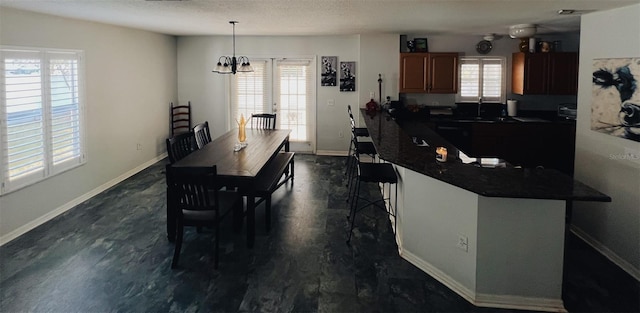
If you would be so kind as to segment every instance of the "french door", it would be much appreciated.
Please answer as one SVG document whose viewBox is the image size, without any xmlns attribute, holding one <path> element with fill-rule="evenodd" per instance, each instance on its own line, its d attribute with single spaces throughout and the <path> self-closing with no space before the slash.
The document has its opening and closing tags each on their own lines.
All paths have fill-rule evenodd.
<svg viewBox="0 0 640 313">
<path fill-rule="evenodd" d="M 236 125 L 236 120 L 240 119 L 241 113 L 247 120 L 252 114 L 261 113 L 277 113 L 276 127 L 280 129 L 291 129 L 290 147 L 292 151 L 315 153 L 315 113 L 316 109 L 315 82 L 315 58 L 288 58 L 256 59 L 252 58 L 251 62 L 254 72 L 245 73 L 239 72 L 231 78 L 231 105 L 230 114 L 232 127 Z"/>
</svg>

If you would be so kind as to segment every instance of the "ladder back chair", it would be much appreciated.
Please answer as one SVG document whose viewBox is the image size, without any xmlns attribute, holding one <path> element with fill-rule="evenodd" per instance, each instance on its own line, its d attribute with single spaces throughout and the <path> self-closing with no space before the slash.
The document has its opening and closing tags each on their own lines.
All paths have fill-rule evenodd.
<svg viewBox="0 0 640 313">
<path fill-rule="evenodd" d="M 185 105 L 174 105 L 173 101 L 170 104 L 170 113 L 171 135 L 172 137 L 178 134 L 186 132 L 190 132 L 192 128 L 191 123 L 191 106 L 190 101 Z"/>
</svg>

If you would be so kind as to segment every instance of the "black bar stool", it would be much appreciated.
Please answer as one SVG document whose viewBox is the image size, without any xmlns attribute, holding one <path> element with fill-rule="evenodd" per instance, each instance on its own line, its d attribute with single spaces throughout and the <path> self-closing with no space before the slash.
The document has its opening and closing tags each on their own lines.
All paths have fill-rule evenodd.
<svg viewBox="0 0 640 313">
<path fill-rule="evenodd" d="M 356 144 L 353 139 L 353 136 L 358 137 L 369 137 L 369 133 L 367 128 L 361 127 L 355 127 L 355 120 L 352 113 L 351 106 L 347 105 L 350 122 L 352 139 L 350 143 L 346 162 L 345 167 L 345 175 L 351 174 L 350 173 L 352 161 L 352 156 L 355 152 L 356 148 Z M 361 153 L 371 155 L 375 155 L 375 149 L 372 143 L 368 142 L 362 142 L 360 149 Z"/>
<path fill-rule="evenodd" d="M 375 205 L 381 208 L 394 218 L 394 233 L 395 233 L 397 201 L 397 185 L 398 179 L 395 169 L 392 164 L 388 163 L 364 162 L 360 162 L 360 152 L 357 147 L 361 144 L 357 141 L 357 136 L 353 136 L 353 140 L 356 147 L 355 151 L 351 158 L 353 161 L 353 173 L 349 173 L 347 202 L 350 202 L 350 212 L 347 217 L 350 221 L 350 228 L 347 243 L 350 243 L 352 233 L 357 212 L 369 206 Z M 377 200 L 372 200 L 364 198 L 360 196 L 361 182 L 368 183 L 372 183 L 383 184 L 382 198 Z M 392 206 L 391 199 L 391 184 L 395 184 L 395 202 Z M 367 202 L 360 207 L 358 207 L 360 200 Z M 386 193 L 389 197 L 385 199 L 385 188 L 389 187 Z M 385 207 L 388 201 L 389 208 Z M 353 180 L 355 180 L 355 187 L 353 181 Z"/>
</svg>

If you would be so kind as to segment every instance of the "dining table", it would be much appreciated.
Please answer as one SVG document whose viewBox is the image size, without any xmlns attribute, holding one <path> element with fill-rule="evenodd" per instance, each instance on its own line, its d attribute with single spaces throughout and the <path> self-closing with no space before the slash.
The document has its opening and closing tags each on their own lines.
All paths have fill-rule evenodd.
<svg viewBox="0 0 640 313">
<path fill-rule="evenodd" d="M 272 130 L 266 129 L 246 129 L 246 140 L 242 148 L 238 150 L 239 146 L 238 137 L 238 129 L 232 129 L 173 164 L 172 167 L 208 167 L 216 165 L 217 169 L 217 182 L 228 189 L 235 188 L 246 198 L 246 205 L 245 209 L 247 225 L 246 234 L 247 247 L 253 247 L 255 240 L 255 211 L 256 207 L 255 194 L 255 187 L 258 176 L 268 163 L 283 149 L 289 152 L 289 137 L 291 130 L 276 129 Z M 174 241 L 176 234 L 176 211 L 171 206 L 172 201 L 170 193 L 167 191 L 167 234 L 170 241 Z"/>
</svg>

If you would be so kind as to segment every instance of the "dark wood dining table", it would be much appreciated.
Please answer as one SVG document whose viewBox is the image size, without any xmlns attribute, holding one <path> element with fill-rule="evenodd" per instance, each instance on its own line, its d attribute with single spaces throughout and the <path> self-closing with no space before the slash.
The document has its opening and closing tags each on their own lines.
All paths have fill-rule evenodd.
<svg viewBox="0 0 640 313">
<path fill-rule="evenodd" d="M 255 239 L 255 207 L 254 186 L 256 182 L 256 178 L 264 167 L 283 149 L 289 152 L 289 138 L 290 130 L 276 130 L 246 129 L 246 147 L 238 151 L 234 151 L 234 147 L 238 142 L 238 129 L 233 129 L 173 164 L 174 167 L 202 167 L 217 166 L 217 178 L 220 185 L 228 187 L 236 187 L 246 198 L 247 242 L 247 247 L 253 247 Z M 173 242 L 176 232 L 175 210 L 170 207 L 171 201 L 169 193 L 167 193 L 167 232 L 169 240 Z"/>
</svg>

